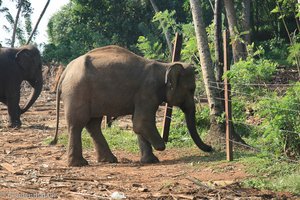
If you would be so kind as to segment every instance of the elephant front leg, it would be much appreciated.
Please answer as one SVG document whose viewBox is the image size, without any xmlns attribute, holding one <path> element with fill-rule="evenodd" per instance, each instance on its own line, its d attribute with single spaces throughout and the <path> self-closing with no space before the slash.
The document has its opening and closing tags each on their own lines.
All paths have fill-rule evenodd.
<svg viewBox="0 0 300 200">
<path fill-rule="evenodd" d="M 7 103 L 9 118 L 9 127 L 14 128 L 20 128 L 21 126 L 21 122 L 20 118 L 21 112 L 19 105 L 19 96 L 15 97 L 12 97 L 7 99 Z"/>
<path fill-rule="evenodd" d="M 138 142 L 141 153 L 141 157 L 140 162 L 143 163 L 158 163 L 159 161 L 159 160 L 153 153 L 152 147 L 150 143 L 140 135 L 138 135 Z"/>
<path fill-rule="evenodd" d="M 90 120 L 86 126 L 87 131 L 88 131 L 93 139 L 97 156 L 97 161 L 100 162 L 105 162 L 114 163 L 118 162 L 116 157 L 114 156 L 109 147 L 108 144 L 101 131 L 101 124 L 102 118 L 94 118 Z"/>
<path fill-rule="evenodd" d="M 88 162 L 83 158 L 82 151 L 81 130 L 82 131 L 83 128 L 77 127 L 69 127 L 69 136 L 68 155 L 68 166 L 83 166 L 88 165 Z"/>
<path fill-rule="evenodd" d="M 145 106 L 140 106 L 142 107 L 137 107 L 133 116 L 133 128 L 134 132 L 138 135 L 138 139 L 139 145 L 141 152 L 141 162 L 144 163 L 152 163 L 159 162 L 159 161 L 152 151 L 152 146 L 157 150 L 162 152 L 165 148 L 165 144 L 158 131 L 155 124 L 155 115 L 156 107 L 155 107 L 151 109 L 145 109 Z"/>
</svg>

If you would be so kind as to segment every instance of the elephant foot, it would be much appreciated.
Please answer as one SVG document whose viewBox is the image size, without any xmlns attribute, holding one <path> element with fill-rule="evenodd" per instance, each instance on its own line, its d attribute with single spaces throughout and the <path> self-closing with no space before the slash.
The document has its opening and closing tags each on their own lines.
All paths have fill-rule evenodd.
<svg viewBox="0 0 300 200">
<path fill-rule="evenodd" d="M 14 121 L 9 124 L 9 128 L 19 129 L 20 128 L 22 124 L 20 120 L 16 120 Z"/>
<path fill-rule="evenodd" d="M 158 163 L 159 161 L 159 160 L 153 153 L 152 155 L 142 156 L 140 160 L 141 163 L 150 163 L 148 164 L 153 163 Z"/>
<path fill-rule="evenodd" d="M 68 166 L 73 167 L 79 167 L 88 165 L 88 161 L 83 158 L 78 159 L 70 158 L 68 161 Z"/>
<path fill-rule="evenodd" d="M 118 162 L 117 156 L 116 158 L 113 154 L 112 154 L 113 155 L 103 157 L 102 155 L 102 157 L 98 157 L 97 161 L 100 162 L 116 163 Z"/>
</svg>

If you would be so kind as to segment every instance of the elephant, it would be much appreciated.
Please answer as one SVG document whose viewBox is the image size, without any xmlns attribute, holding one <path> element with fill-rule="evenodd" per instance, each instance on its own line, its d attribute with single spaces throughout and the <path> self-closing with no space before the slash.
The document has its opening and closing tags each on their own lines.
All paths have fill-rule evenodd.
<svg viewBox="0 0 300 200">
<path fill-rule="evenodd" d="M 35 47 L 31 45 L 27 45 L 19 48 L 1 48 L 0 51 L 0 101 L 6 105 L 7 105 L 9 118 L 9 127 L 20 128 L 22 123 L 21 124 L 20 115 L 24 113 L 32 106 L 39 96 L 42 90 L 43 85 L 42 70 L 42 63 L 40 54 L 39 50 Z M 25 104 L 21 109 L 19 105 L 20 99 L 20 92 L 21 84 L 24 80 L 28 81 L 33 88 L 33 89 L 29 98 Z"/>
<path fill-rule="evenodd" d="M 117 162 L 117 158 L 112 153 L 101 131 L 101 121 L 104 115 L 117 117 L 127 115 L 132 115 L 133 131 L 136 133 L 141 154 L 140 163 L 156 163 L 160 160 L 154 155 L 152 147 L 156 150 L 161 151 L 165 150 L 166 146 L 157 129 L 155 119 L 158 108 L 164 101 L 170 105 L 177 106 L 184 112 L 189 132 L 196 145 L 202 150 L 206 152 L 212 151 L 212 147 L 204 143 L 198 135 L 195 124 L 195 105 L 194 101 L 195 81 L 195 73 L 193 67 L 188 64 L 178 62 L 170 63 L 165 63 L 147 59 L 137 55 L 126 49 L 115 45 L 111 45 L 94 49 L 70 62 L 67 66 L 60 79 L 58 85 L 56 106 L 57 117 L 56 132 L 51 144 L 55 145 L 57 140 L 59 121 L 59 109 L 60 99 L 62 99 L 64 107 L 64 111 L 69 135 L 67 161 L 68 166 L 83 166 L 89 164 L 82 154 L 82 148 L 81 133 L 84 127 L 88 131 L 92 138 L 94 143 L 98 162 Z"/>
</svg>

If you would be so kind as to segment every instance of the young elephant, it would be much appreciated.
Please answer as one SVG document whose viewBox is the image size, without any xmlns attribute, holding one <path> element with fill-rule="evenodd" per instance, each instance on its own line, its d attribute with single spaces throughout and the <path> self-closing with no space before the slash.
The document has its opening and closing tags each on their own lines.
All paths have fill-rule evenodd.
<svg viewBox="0 0 300 200">
<path fill-rule="evenodd" d="M 143 58 L 123 48 L 116 46 L 109 46 L 95 49 L 79 57 L 71 62 L 67 67 L 61 77 L 57 91 L 57 124 L 55 137 L 51 144 L 57 143 L 59 103 L 61 97 L 64 104 L 65 115 L 68 127 L 69 136 L 68 155 L 68 166 L 81 166 L 89 164 L 83 157 L 82 152 L 81 133 L 84 126 L 93 138 L 97 155 L 98 162 L 117 162 L 117 158 L 112 153 L 101 131 L 100 125 L 103 115 L 116 117 L 126 115 L 132 115 L 133 125 L 133 130 L 137 134 L 139 145 L 141 152 L 141 163 L 152 163 L 159 162 L 158 158 L 152 153 L 152 146 L 159 151 L 163 151 L 166 147 L 156 127 L 155 120 L 156 112 L 159 106 L 163 102 L 167 102 L 171 105 L 180 107 L 185 114 L 188 128 L 193 140 L 200 149 L 207 152 L 212 151 L 211 147 L 202 142 L 197 132 L 195 125 L 195 106 L 194 102 L 195 80 L 194 71 L 192 67 L 186 64 L 180 63 L 163 63 Z"/>
</svg>

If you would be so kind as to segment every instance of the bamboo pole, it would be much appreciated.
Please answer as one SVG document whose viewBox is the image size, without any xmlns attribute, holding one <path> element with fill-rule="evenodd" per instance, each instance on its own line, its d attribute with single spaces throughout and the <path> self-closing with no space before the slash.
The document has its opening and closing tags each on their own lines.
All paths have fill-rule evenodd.
<svg viewBox="0 0 300 200">
<path fill-rule="evenodd" d="M 231 93 L 231 87 L 229 82 L 227 78 L 225 76 L 224 82 L 224 86 L 225 106 L 226 126 L 226 155 L 227 161 L 231 161 L 233 160 L 233 156 L 232 137 L 232 120 Z M 229 69 L 230 71 L 230 66 L 228 63 L 228 51 L 227 53 L 228 47 L 228 42 L 227 40 L 228 38 L 226 29 L 223 33 L 223 38 L 224 58 L 224 73 L 226 73 Z"/>
<path fill-rule="evenodd" d="M 163 139 L 165 142 L 168 142 L 169 133 L 171 121 L 172 113 L 172 106 L 168 105 L 168 103 L 166 103 L 165 108 L 164 118 L 163 123 L 163 127 L 162 131 Z M 180 56 L 182 45 L 182 35 L 178 33 L 176 33 L 175 37 L 174 50 L 173 48 L 172 62 L 175 62 L 180 60 Z"/>
</svg>

